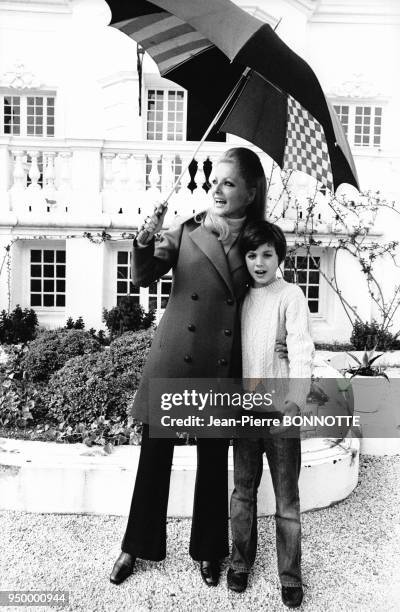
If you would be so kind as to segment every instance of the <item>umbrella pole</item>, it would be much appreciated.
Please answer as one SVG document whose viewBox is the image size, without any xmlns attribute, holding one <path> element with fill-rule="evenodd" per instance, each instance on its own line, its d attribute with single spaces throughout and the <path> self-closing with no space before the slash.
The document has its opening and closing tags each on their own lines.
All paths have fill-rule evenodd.
<svg viewBox="0 0 400 612">
<path fill-rule="evenodd" d="M 192 155 L 193 160 L 203 144 L 214 126 L 219 120 L 230 103 L 242 85 L 249 78 L 250 68 L 246 68 L 240 78 L 224 103 L 212 121 L 203 135 Z M 159 219 L 168 205 L 168 201 L 174 193 L 178 185 L 179 185 L 191 162 L 189 162 L 183 169 L 174 184 L 164 201 L 158 206 L 155 213 Z M 140 229 L 136 237 L 140 242 L 144 243 L 147 241 L 148 231 L 144 229 Z"/>
</svg>

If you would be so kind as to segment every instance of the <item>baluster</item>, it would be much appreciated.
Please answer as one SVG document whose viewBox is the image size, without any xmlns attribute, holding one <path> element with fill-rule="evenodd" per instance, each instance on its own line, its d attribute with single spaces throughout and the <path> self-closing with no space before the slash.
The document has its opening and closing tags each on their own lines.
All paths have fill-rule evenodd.
<svg viewBox="0 0 400 612">
<path fill-rule="evenodd" d="M 146 158 L 145 154 L 140 153 L 138 154 L 132 154 L 132 178 L 133 190 L 136 192 L 144 192 L 146 187 Z"/>
<path fill-rule="evenodd" d="M 151 170 L 148 177 L 151 191 L 157 190 L 159 193 L 159 189 L 158 187 L 160 179 L 160 175 L 158 167 L 159 156 L 155 154 L 156 155 L 150 155 L 148 156 L 150 160 L 151 164 Z"/>
<path fill-rule="evenodd" d="M 25 155 L 24 151 L 11 151 L 14 159 L 13 172 L 12 171 L 13 183 L 11 189 L 14 192 L 21 192 L 25 190 L 26 186 L 26 171 L 24 165 L 24 159 Z"/>
<path fill-rule="evenodd" d="M 102 153 L 103 163 L 103 191 L 111 191 L 113 188 L 114 177 L 113 166 L 113 160 L 115 157 L 115 153 Z"/>
<path fill-rule="evenodd" d="M 56 204 L 55 172 L 55 160 L 56 152 L 45 152 L 43 160 L 43 190 L 45 193 L 46 200 L 48 205 L 52 206 Z"/>
<path fill-rule="evenodd" d="M 128 162 L 131 156 L 130 154 L 120 153 L 118 154 L 119 168 L 120 166 L 119 176 L 120 188 L 123 192 L 127 190 L 127 186 L 129 181 Z"/>
<path fill-rule="evenodd" d="M 175 159 L 175 154 L 163 154 L 162 159 L 162 192 L 164 196 L 168 195 L 173 187 L 175 180 L 175 175 L 173 170 L 173 166 Z"/>
<path fill-rule="evenodd" d="M 63 151 L 59 153 L 59 157 L 61 161 L 60 178 L 60 185 L 58 191 L 60 195 L 59 200 L 61 199 L 66 213 L 68 210 L 68 206 L 70 201 L 71 193 L 71 171 L 70 167 L 72 155 L 72 151 Z"/>
<path fill-rule="evenodd" d="M 208 156 L 204 162 L 203 163 L 203 171 L 205 179 L 204 183 L 203 183 L 202 187 L 207 194 L 210 189 L 211 189 L 210 176 L 213 168 L 213 164 Z"/>
<path fill-rule="evenodd" d="M 190 163 L 188 168 L 190 177 L 191 180 L 187 186 L 188 188 L 191 192 L 193 195 L 194 190 L 197 189 L 197 184 L 194 179 L 195 179 L 198 169 L 198 162 L 194 159 L 192 159 Z"/>
<path fill-rule="evenodd" d="M 28 155 L 30 156 L 31 160 L 30 167 L 28 173 L 31 183 L 28 187 L 29 190 L 35 191 L 39 191 L 40 189 L 39 181 L 40 177 L 40 172 L 39 168 L 38 159 L 40 152 L 38 151 L 28 151 Z"/>
</svg>

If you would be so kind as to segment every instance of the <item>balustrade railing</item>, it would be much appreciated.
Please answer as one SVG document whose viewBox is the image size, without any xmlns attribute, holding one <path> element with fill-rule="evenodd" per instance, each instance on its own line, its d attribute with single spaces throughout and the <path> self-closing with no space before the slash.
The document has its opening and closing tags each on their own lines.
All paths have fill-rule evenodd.
<svg viewBox="0 0 400 612">
<path fill-rule="evenodd" d="M 192 156 L 197 142 L 147 141 L 131 143 L 115 141 L 102 141 L 23 139 L 13 138 L 8 146 L 9 174 L 8 204 L 10 210 L 27 223 L 35 217 L 37 224 L 42 219 L 60 225 L 69 218 L 80 218 L 80 223 L 85 224 L 85 216 L 93 224 L 106 225 L 106 217 L 113 227 L 135 227 L 152 211 L 155 202 L 163 200 L 173 189 L 176 180 L 184 167 L 188 169 L 170 199 L 166 221 L 167 226 L 177 217 L 187 217 L 206 208 L 210 201 L 210 178 L 215 163 L 227 147 L 225 143 L 205 143 L 193 161 Z M 268 156 L 261 152 L 260 156 L 268 179 L 267 217 L 278 222 L 285 231 L 306 227 L 320 233 L 342 232 L 343 227 L 329 203 L 330 197 L 316 190 L 314 180 L 299 173 L 283 176 Z M 310 201 L 315 202 L 310 214 Z M 5 204 L 0 204 L 4 211 Z"/>
</svg>

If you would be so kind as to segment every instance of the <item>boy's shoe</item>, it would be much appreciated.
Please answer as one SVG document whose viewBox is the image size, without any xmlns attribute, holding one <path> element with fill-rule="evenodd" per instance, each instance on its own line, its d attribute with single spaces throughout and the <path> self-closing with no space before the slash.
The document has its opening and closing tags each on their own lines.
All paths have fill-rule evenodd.
<svg viewBox="0 0 400 612">
<path fill-rule="evenodd" d="M 282 600 L 285 606 L 293 608 L 298 607 L 301 605 L 303 598 L 303 590 L 302 586 L 282 586 Z"/>
<path fill-rule="evenodd" d="M 244 572 L 240 572 L 233 569 L 229 567 L 227 574 L 227 585 L 229 589 L 235 592 L 239 593 L 243 592 L 247 588 L 248 580 L 248 573 Z"/>
</svg>

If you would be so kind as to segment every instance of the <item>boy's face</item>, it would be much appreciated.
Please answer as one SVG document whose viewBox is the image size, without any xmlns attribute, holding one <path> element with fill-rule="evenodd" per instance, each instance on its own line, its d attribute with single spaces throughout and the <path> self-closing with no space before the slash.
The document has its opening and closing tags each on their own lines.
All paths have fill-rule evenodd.
<svg viewBox="0 0 400 612">
<path fill-rule="evenodd" d="M 254 287 L 260 287 L 268 285 L 276 279 L 276 274 L 279 264 L 278 257 L 274 246 L 266 243 L 259 246 L 256 250 L 248 251 L 245 256 L 246 265 L 249 272 L 254 281 Z"/>
</svg>

